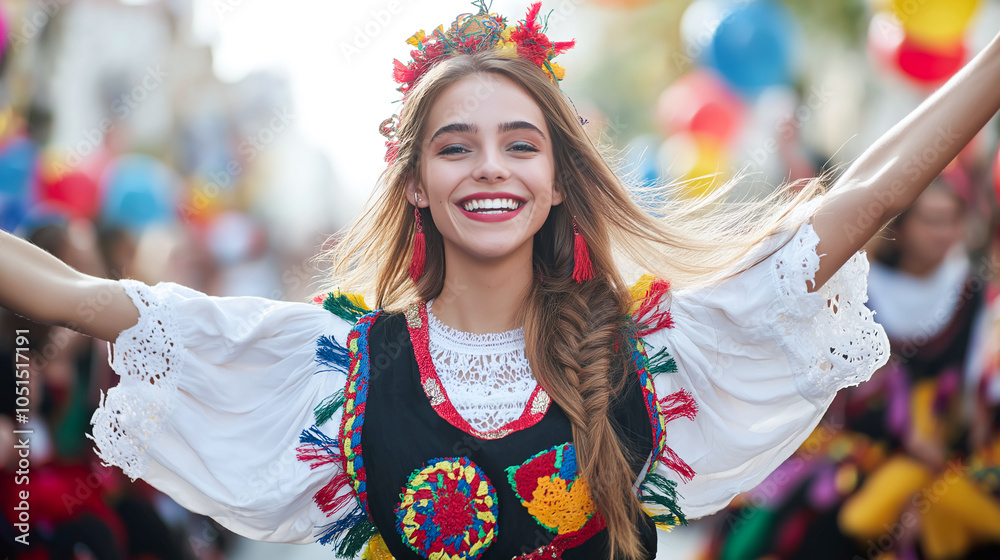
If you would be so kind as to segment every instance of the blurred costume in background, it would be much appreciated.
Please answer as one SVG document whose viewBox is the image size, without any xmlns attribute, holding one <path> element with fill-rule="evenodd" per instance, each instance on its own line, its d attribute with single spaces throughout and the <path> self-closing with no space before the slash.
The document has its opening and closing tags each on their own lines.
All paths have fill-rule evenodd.
<svg viewBox="0 0 1000 560">
<path fill-rule="evenodd" d="M 991 416 L 996 403 L 984 398 L 989 384 L 983 380 L 983 354 L 987 338 L 987 296 L 995 268 L 984 260 L 972 263 L 963 244 L 965 202 L 940 180 L 894 221 L 885 243 L 877 250 L 869 278 L 869 303 L 891 340 L 891 359 L 868 383 L 841 393 L 820 427 L 790 460 L 741 501 L 743 508 L 732 508 L 710 553 L 720 558 L 836 559 L 853 557 L 943 560 L 963 558 L 996 558 L 1000 550 L 1000 505 L 986 476 L 996 454 L 991 430 L 976 418 Z"/>
</svg>

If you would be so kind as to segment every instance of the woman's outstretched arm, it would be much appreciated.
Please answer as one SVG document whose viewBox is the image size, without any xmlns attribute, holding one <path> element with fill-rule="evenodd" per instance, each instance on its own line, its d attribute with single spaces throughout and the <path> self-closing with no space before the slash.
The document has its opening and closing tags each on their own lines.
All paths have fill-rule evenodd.
<svg viewBox="0 0 1000 560">
<path fill-rule="evenodd" d="M 885 134 L 858 158 L 837 181 L 831 194 L 813 217 L 813 226 L 820 240 L 816 250 L 822 257 L 811 291 L 819 288 L 857 251 L 894 217 L 908 207 L 1000 109 L 1000 34 L 977 57 L 909 115 Z"/>
<path fill-rule="evenodd" d="M 45 251 L 8 233 L 0 230 L 0 306 L 38 322 L 62 325 L 94 337 L 111 341 L 122 331 L 136 324 L 140 314 L 125 291 L 117 282 L 80 273 Z"/>
</svg>

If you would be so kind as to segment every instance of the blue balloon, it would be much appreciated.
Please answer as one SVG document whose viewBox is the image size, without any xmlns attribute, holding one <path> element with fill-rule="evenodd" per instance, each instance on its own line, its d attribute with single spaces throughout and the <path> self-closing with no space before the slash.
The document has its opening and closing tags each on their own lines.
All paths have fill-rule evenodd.
<svg viewBox="0 0 1000 560">
<path fill-rule="evenodd" d="M 33 142 L 26 138 L 16 138 L 11 141 L 0 150 L 0 194 L 22 198 L 27 195 L 34 173 L 37 156 L 37 149 Z"/>
<path fill-rule="evenodd" d="M 753 0 L 748 2 L 735 4 L 715 30 L 706 63 L 717 70 L 741 93 L 752 96 L 771 86 L 792 83 L 793 39 L 798 33 L 797 25 L 792 15 L 780 4 L 772 0 Z"/>
<path fill-rule="evenodd" d="M 623 154 L 624 158 L 621 173 L 627 185 L 634 188 L 643 189 L 657 185 L 660 179 L 660 173 L 657 160 L 658 148 L 662 140 L 656 135 L 644 135 L 632 139 L 626 147 Z"/>
<path fill-rule="evenodd" d="M 121 227 L 137 233 L 151 225 L 169 222 L 175 217 L 176 183 L 174 175 L 168 167 L 152 157 L 141 155 L 127 155 L 121 157 L 112 164 L 104 174 L 104 194 L 101 212 L 101 219 L 106 225 Z"/>
<path fill-rule="evenodd" d="M 16 196 L 12 196 L 0 193 L 0 229 L 12 234 L 20 226 L 28 210 L 28 204 L 22 197 Z"/>
</svg>

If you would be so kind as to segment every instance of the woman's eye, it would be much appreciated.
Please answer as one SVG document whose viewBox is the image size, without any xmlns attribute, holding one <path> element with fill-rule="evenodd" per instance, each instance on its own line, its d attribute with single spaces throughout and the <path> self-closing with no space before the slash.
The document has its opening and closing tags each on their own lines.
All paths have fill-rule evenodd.
<svg viewBox="0 0 1000 560">
<path fill-rule="evenodd" d="M 448 145 L 438 152 L 438 155 L 448 155 L 459 154 L 464 153 L 468 151 L 461 145 Z"/>
<path fill-rule="evenodd" d="M 518 142 L 514 144 L 509 148 L 515 151 L 530 152 L 536 152 L 539 150 L 529 143 L 525 142 Z"/>
</svg>

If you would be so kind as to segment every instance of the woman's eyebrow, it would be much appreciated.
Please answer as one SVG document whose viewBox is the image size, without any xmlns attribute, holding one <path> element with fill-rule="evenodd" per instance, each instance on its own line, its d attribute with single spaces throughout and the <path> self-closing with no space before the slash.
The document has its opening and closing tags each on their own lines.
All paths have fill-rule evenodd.
<svg viewBox="0 0 1000 560">
<path fill-rule="evenodd" d="M 428 141 L 428 143 L 433 142 L 436 137 L 444 133 L 453 132 L 466 133 L 464 132 L 478 133 L 478 128 L 474 125 L 466 123 L 452 123 L 439 128 Z"/>
<path fill-rule="evenodd" d="M 516 130 L 530 130 L 535 132 L 545 139 L 545 134 L 538 127 L 531 123 L 526 121 L 514 121 L 500 124 L 498 127 L 499 133 L 504 133 Z"/>
<path fill-rule="evenodd" d="M 434 133 L 428 141 L 428 143 L 433 142 L 435 138 L 442 134 L 452 132 L 464 133 L 468 132 L 473 133 L 478 133 L 478 127 L 472 124 L 466 123 L 451 123 L 440 128 Z M 502 123 L 498 126 L 499 133 L 505 133 L 516 130 L 527 130 L 534 131 L 545 139 L 545 134 L 535 125 L 526 121 L 514 121 L 510 122 Z"/>
</svg>

